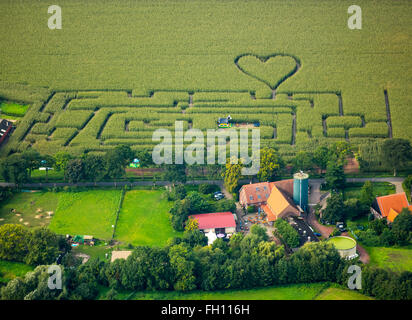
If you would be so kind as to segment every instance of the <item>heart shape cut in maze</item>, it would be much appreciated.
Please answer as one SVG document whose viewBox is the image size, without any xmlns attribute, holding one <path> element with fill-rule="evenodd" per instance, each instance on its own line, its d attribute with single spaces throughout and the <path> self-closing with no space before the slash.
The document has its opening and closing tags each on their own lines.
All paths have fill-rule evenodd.
<svg viewBox="0 0 412 320">
<path fill-rule="evenodd" d="M 251 54 L 245 54 L 235 58 L 235 63 L 239 70 L 248 75 L 266 84 L 273 90 L 277 88 L 284 81 L 296 73 L 299 68 L 300 64 L 299 60 L 292 56 L 284 54 L 275 54 L 268 56 L 262 56 Z"/>
</svg>

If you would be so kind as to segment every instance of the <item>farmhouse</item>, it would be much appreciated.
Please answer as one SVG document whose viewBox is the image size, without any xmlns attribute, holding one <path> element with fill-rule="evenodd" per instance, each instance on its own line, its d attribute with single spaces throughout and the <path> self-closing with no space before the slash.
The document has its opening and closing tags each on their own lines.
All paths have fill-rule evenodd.
<svg viewBox="0 0 412 320">
<path fill-rule="evenodd" d="M 403 208 L 409 208 L 412 212 L 412 205 L 409 205 L 407 198 L 405 193 L 392 194 L 385 196 L 377 197 L 374 201 L 371 208 L 371 212 L 376 218 L 380 219 L 385 217 L 389 222 L 393 222 L 397 215 L 401 212 Z"/>
<path fill-rule="evenodd" d="M 233 213 L 229 212 L 218 212 L 216 213 L 211 213 L 192 215 L 190 217 L 198 221 L 198 225 L 199 229 L 206 233 L 213 232 L 216 234 L 233 234 L 236 230 L 236 222 Z"/>
<path fill-rule="evenodd" d="M 254 206 L 266 213 L 268 222 L 272 222 L 279 218 L 290 216 L 300 216 L 301 210 L 295 204 L 293 200 L 294 186 L 294 179 L 290 179 L 274 182 L 265 182 L 245 185 L 241 187 L 239 197 L 239 203 L 246 209 L 251 206 Z"/>
<path fill-rule="evenodd" d="M 5 119 L 0 119 L 0 145 L 2 144 L 6 137 L 10 134 L 12 127 L 12 122 L 9 121 Z"/>
</svg>

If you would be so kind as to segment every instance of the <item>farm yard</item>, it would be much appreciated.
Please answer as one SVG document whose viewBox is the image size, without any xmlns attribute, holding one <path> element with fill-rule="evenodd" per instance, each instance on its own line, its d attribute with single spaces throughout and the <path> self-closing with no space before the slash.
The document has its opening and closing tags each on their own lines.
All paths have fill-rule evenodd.
<svg viewBox="0 0 412 320">
<path fill-rule="evenodd" d="M 159 128 L 174 130 L 175 120 L 182 120 L 185 128 L 214 129 L 218 118 L 230 114 L 236 123 L 260 123 L 262 146 L 275 146 L 287 161 L 299 151 L 311 149 L 316 145 L 345 140 L 355 145 L 365 143 L 365 139 L 379 139 L 395 137 L 412 139 L 412 112 L 404 112 L 412 103 L 410 94 L 412 83 L 409 73 L 405 72 L 411 65 L 409 40 L 410 18 L 407 1 L 360 1 L 367 24 L 362 30 L 353 31 L 347 28 L 347 7 L 338 0 L 325 2 L 306 0 L 296 7 L 281 1 L 220 2 L 214 1 L 187 1 L 181 2 L 139 1 L 123 6 L 96 0 L 87 3 L 76 1 L 61 1 L 65 11 L 65 27 L 56 33 L 44 28 L 41 18 L 42 5 L 34 2 L 19 8 L 10 1 L 1 2 L 2 28 L 6 31 L 0 38 L 7 50 L 1 53 L 0 96 L 9 101 L 23 101 L 31 106 L 2 150 L 2 156 L 35 147 L 39 152 L 50 154 L 64 149 L 72 154 L 101 153 L 121 143 L 129 145 L 135 150 L 153 148 L 152 133 Z M 23 22 L 16 26 L 9 20 L 16 16 Z M 25 34 L 24 38 L 12 35 Z"/>
</svg>

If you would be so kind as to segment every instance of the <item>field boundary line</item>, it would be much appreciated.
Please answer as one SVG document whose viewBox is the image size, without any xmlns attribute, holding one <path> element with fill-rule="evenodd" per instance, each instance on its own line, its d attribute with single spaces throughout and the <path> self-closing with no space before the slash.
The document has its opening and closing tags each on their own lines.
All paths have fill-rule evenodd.
<svg viewBox="0 0 412 320">
<path fill-rule="evenodd" d="M 112 235 L 111 240 L 115 239 L 114 238 L 116 229 L 119 216 L 123 201 L 125 196 L 126 190 L 126 186 L 122 188 L 122 192 L 120 198 L 118 207 L 116 211 L 116 217 L 115 221 Z"/>
</svg>

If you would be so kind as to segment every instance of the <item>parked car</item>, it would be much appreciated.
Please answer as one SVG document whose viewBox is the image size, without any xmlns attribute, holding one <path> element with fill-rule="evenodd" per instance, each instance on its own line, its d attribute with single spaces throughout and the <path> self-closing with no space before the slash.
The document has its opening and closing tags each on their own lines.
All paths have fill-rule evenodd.
<svg viewBox="0 0 412 320">
<path fill-rule="evenodd" d="M 322 235 L 320 233 L 316 232 L 314 234 L 315 236 L 320 237 Z"/>
<path fill-rule="evenodd" d="M 214 199 L 216 200 L 220 200 L 224 198 L 224 194 L 222 192 L 218 191 L 219 192 L 215 192 L 214 195 Z"/>
</svg>

